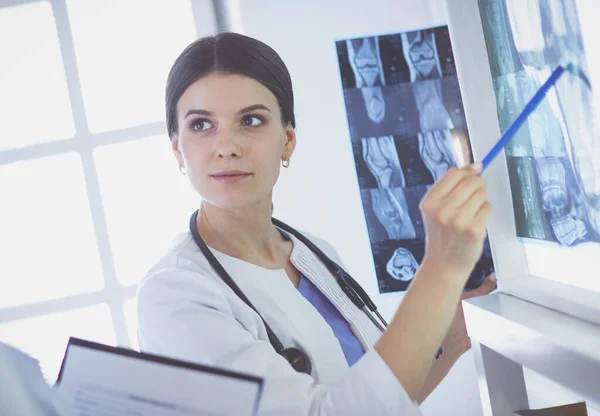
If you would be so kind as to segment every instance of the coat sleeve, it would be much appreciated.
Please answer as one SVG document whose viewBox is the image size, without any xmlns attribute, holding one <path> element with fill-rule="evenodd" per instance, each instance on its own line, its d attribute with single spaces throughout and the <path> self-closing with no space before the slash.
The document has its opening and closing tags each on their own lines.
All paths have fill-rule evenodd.
<svg viewBox="0 0 600 416">
<path fill-rule="evenodd" d="M 260 415 L 360 415 L 369 414 L 406 416 L 421 415 L 417 406 L 410 399 L 390 369 L 374 349 L 367 352 L 338 382 L 330 384 L 319 384 L 309 375 L 297 373 L 273 348 L 266 338 L 264 326 L 253 311 L 248 308 L 248 314 L 255 314 L 256 326 L 250 327 L 236 319 L 224 290 L 213 277 L 196 272 L 172 268 L 160 270 L 146 278 L 138 290 L 138 326 L 140 346 L 143 351 L 172 357 L 183 360 L 222 367 L 262 377 L 265 381 L 260 408 Z"/>
</svg>

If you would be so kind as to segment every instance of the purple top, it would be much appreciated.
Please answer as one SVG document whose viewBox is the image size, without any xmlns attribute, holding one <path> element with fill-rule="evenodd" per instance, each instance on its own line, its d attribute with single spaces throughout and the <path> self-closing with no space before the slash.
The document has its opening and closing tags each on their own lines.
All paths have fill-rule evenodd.
<svg viewBox="0 0 600 416">
<path fill-rule="evenodd" d="M 335 335 L 339 341 L 347 362 L 350 367 L 364 354 L 364 350 L 347 322 L 336 308 L 318 288 L 306 277 L 300 274 L 300 281 L 298 290 L 317 310 L 331 327 Z"/>
</svg>

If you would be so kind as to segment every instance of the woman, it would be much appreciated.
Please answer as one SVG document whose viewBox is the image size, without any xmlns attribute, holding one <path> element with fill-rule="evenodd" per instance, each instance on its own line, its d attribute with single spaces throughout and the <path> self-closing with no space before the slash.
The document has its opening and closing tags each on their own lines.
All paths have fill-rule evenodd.
<svg viewBox="0 0 600 416">
<path fill-rule="evenodd" d="M 281 166 L 288 167 L 296 145 L 292 87 L 289 73 L 277 53 L 259 41 L 238 34 L 224 33 L 194 41 L 176 60 L 168 78 L 166 92 L 167 123 L 174 156 L 203 201 L 190 222 L 190 234 L 182 235 L 147 275 L 138 291 L 139 341 L 142 350 L 260 375 L 266 380 L 260 411 L 264 415 L 388 414 L 401 415 L 420 414 L 417 405 L 434 389 L 469 344 L 459 303 L 463 287 L 481 252 L 491 209 L 486 200 L 486 188 L 475 167 L 461 170 L 453 169 L 430 190 L 421 204 L 428 237 L 425 258 L 396 314 L 384 332 L 373 316 L 358 308 L 347 295 L 349 288 L 338 283 L 341 271 L 314 254 L 319 248 L 339 264 L 335 251 L 324 242 L 309 236 L 307 242 L 271 219 L 272 193 Z M 441 344 L 445 352 L 434 360 Z M 485 286 L 480 293 L 491 290 Z"/>
</svg>

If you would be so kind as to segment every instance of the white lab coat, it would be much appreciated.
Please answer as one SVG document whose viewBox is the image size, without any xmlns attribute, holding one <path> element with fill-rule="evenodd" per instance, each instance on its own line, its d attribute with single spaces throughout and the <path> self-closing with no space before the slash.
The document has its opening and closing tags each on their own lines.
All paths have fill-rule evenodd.
<svg viewBox="0 0 600 416">
<path fill-rule="evenodd" d="M 291 256 L 291 263 L 324 293 L 346 319 L 367 353 L 349 369 L 340 345 L 331 328 L 316 309 L 294 287 L 284 271 L 266 269 L 211 249 L 219 261 L 261 314 L 285 347 L 301 348 L 310 357 L 313 370 L 311 375 L 296 373 L 286 360 L 277 354 L 270 344 L 265 327 L 258 315 L 236 296 L 214 271 L 188 232 L 179 236 L 169 251 L 149 272 L 138 289 L 138 335 L 141 350 L 147 352 L 199 363 L 223 367 L 260 376 L 266 380 L 260 407 L 260 415 L 389 415 L 404 416 L 421 415 L 417 405 L 410 399 L 387 365 L 373 348 L 381 333 L 363 312 L 357 309 L 342 291 L 335 280 L 316 256 L 300 241 L 290 236 L 294 244 Z M 339 258 L 328 244 L 309 236 L 326 254 L 339 263 Z"/>
</svg>

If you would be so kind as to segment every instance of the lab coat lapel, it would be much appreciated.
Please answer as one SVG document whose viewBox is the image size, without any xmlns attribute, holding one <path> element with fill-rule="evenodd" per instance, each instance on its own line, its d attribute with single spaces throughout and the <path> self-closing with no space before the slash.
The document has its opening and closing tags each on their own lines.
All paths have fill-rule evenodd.
<svg viewBox="0 0 600 416">
<path fill-rule="evenodd" d="M 335 278 L 313 252 L 309 248 L 296 238 L 291 236 L 294 246 L 291 258 L 292 264 L 314 284 L 332 303 L 338 310 L 350 325 L 353 332 L 363 347 L 365 351 L 372 348 L 381 335 L 381 332 L 377 329 L 364 312 L 358 309 L 346 295 L 340 287 Z"/>
<path fill-rule="evenodd" d="M 284 270 L 269 270 L 213 250 L 215 255 L 232 278 L 249 299 L 276 334 L 284 346 L 299 348 L 308 354 L 313 365 L 313 376 L 321 382 L 333 382 L 343 375 L 348 366 L 341 347 L 330 326 L 314 307 L 292 284 Z"/>
</svg>

